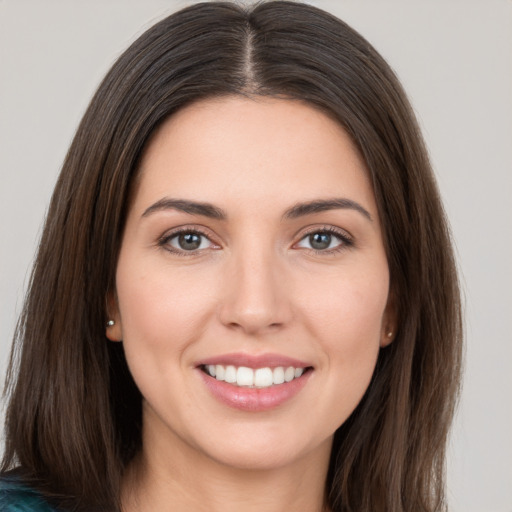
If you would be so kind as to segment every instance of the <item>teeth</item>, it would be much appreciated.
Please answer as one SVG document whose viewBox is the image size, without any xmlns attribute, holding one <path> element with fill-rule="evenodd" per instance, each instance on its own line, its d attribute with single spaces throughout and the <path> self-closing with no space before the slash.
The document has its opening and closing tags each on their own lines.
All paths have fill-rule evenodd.
<svg viewBox="0 0 512 512">
<path fill-rule="evenodd" d="M 225 371 L 224 380 L 229 383 L 235 383 L 237 380 L 237 372 L 235 367 L 233 366 L 227 366 Z"/>
<path fill-rule="evenodd" d="M 239 367 L 236 374 L 236 382 L 238 386 L 254 386 L 254 372 L 252 369 L 245 367 Z"/>
<path fill-rule="evenodd" d="M 286 382 L 289 382 L 294 379 L 295 375 L 295 368 L 291 367 L 289 367 L 285 370 L 284 374 L 284 378 Z"/>
<path fill-rule="evenodd" d="M 207 365 L 204 368 L 209 375 L 220 381 L 223 381 L 243 387 L 250 387 L 263 388 L 290 382 L 296 378 L 299 378 L 304 372 L 304 368 L 286 367 L 288 368 L 280 367 L 273 368 L 267 367 L 255 369 L 244 367 L 236 367 L 232 365 L 225 366 L 223 365 Z"/>
<path fill-rule="evenodd" d="M 274 369 L 273 374 L 273 384 L 281 384 L 285 382 L 284 370 L 282 367 L 278 367 Z"/>
<path fill-rule="evenodd" d="M 268 368 L 261 368 L 256 370 L 255 373 L 254 385 L 257 387 L 270 387 L 273 383 L 273 373 L 271 369 L 267 367 Z"/>
<path fill-rule="evenodd" d="M 216 377 L 216 379 L 222 381 L 224 380 L 225 370 L 224 366 L 220 365 L 216 365 L 215 368 L 215 374 L 209 373 L 214 377 Z"/>
</svg>

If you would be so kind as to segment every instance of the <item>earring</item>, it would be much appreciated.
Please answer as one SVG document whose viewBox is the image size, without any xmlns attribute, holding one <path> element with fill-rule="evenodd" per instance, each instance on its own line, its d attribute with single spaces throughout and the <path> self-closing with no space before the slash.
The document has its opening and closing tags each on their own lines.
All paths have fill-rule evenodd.
<svg viewBox="0 0 512 512">
<path fill-rule="evenodd" d="M 113 320 L 108 320 L 107 323 L 107 327 L 111 327 L 115 325 L 115 321 Z"/>
<path fill-rule="evenodd" d="M 387 333 L 387 337 L 390 338 L 393 336 L 393 333 L 394 332 L 390 331 Z"/>
</svg>

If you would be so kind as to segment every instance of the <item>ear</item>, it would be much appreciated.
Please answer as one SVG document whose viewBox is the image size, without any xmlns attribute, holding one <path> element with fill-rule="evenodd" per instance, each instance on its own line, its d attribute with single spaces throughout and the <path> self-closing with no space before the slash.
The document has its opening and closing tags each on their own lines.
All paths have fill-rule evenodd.
<svg viewBox="0 0 512 512">
<path fill-rule="evenodd" d="M 107 322 L 106 327 L 106 337 L 111 341 L 115 342 L 119 342 L 123 340 L 121 317 L 120 318 L 117 296 L 115 292 L 108 292 L 106 300 Z"/>
<path fill-rule="evenodd" d="M 383 316 L 381 329 L 380 346 L 382 348 L 387 346 L 392 343 L 395 338 L 398 327 L 398 323 L 396 303 L 395 295 L 391 292 L 390 292 L 385 310 Z"/>
</svg>

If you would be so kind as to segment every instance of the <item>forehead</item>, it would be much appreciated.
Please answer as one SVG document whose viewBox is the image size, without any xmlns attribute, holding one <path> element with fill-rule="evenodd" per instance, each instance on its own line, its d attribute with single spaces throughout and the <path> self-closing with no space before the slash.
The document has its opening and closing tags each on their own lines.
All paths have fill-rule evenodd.
<svg viewBox="0 0 512 512">
<path fill-rule="evenodd" d="M 220 204 L 237 198 L 241 206 L 263 204 L 276 206 L 323 197 L 351 195 L 354 200 L 363 201 L 376 214 L 372 188 L 364 162 L 352 141 L 340 124 L 322 112 L 303 102 L 293 100 L 231 96 L 199 101 L 181 110 L 164 122 L 153 137 L 142 158 L 138 185 L 135 198 L 141 208 L 148 202 L 165 195 Z"/>
</svg>

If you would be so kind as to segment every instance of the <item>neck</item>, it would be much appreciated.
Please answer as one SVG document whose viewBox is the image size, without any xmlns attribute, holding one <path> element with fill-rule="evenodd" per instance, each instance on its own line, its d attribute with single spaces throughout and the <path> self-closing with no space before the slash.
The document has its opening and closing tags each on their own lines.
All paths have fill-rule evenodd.
<svg viewBox="0 0 512 512">
<path fill-rule="evenodd" d="M 325 501 L 325 487 L 331 443 L 329 438 L 321 448 L 296 460 L 291 464 L 275 467 L 258 469 L 228 466 L 198 453 L 189 445 L 175 446 L 172 452 L 145 442 L 142 453 L 134 460 L 126 474 L 122 494 L 123 512 L 148 512 L 153 510 L 179 512 L 236 512 L 243 511 L 289 512 L 294 511 L 327 512 Z"/>
</svg>

